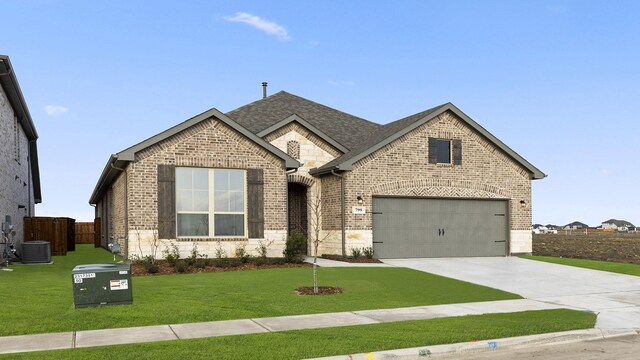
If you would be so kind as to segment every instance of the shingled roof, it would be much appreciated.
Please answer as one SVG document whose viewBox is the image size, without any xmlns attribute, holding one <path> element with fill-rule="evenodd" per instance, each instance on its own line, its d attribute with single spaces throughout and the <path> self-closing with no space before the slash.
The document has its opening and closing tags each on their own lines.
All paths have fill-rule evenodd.
<svg viewBox="0 0 640 360">
<path fill-rule="evenodd" d="M 226 113 L 226 115 L 253 133 L 258 134 L 295 114 L 325 134 L 348 150 L 354 149 L 362 140 L 361 136 L 376 130 L 382 126 L 364 119 L 348 114 L 286 92 L 282 91 L 277 93 Z"/>
<path fill-rule="evenodd" d="M 446 103 L 382 126 L 376 131 L 366 138 L 361 140 L 361 143 L 345 154 L 331 161 L 316 169 L 311 170 L 309 174 L 318 175 L 330 172 L 333 170 L 351 170 L 354 163 L 367 156 L 425 123 L 435 118 L 446 111 L 452 112 L 470 127 L 479 133 L 489 141 L 494 144 L 515 161 L 520 164 L 530 172 L 533 179 L 543 179 L 546 175 L 469 117 L 451 103 Z"/>
</svg>

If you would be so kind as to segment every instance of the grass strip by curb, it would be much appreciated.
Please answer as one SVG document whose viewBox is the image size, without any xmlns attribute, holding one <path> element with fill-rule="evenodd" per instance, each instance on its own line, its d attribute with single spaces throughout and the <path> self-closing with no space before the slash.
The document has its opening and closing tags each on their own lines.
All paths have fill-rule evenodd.
<svg viewBox="0 0 640 360">
<path fill-rule="evenodd" d="M 592 328 L 596 320 L 596 314 L 570 310 L 558 309 L 499 314 L 478 315 L 446 318 L 322 329 L 316 329 L 199 339 L 75 349 L 16 354 L 9 354 L 0 358 L 23 359 L 115 359 L 119 360 L 136 359 L 174 359 L 178 358 L 199 359 L 296 359 L 387 350 L 393 349 L 473 341 Z"/>
<path fill-rule="evenodd" d="M 640 265 L 636 264 L 591 260 L 571 258 L 565 258 L 545 256 L 522 256 L 523 259 L 527 259 L 552 263 L 571 266 L 616 273 L 636 276 L 640 276 Z"/>
</svg>

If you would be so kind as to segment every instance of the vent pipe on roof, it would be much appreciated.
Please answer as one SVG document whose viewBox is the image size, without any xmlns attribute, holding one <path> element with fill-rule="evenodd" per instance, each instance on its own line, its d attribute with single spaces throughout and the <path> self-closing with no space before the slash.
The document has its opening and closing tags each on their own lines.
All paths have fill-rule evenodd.
<svg viewBox="0 0 640 360">
<path fill-rule="evenodd" d="M 268 83 L 266 82 L 262 82 L 263 92 L 263 99 L 267 97 L 267 87 Z"/>
</svg>

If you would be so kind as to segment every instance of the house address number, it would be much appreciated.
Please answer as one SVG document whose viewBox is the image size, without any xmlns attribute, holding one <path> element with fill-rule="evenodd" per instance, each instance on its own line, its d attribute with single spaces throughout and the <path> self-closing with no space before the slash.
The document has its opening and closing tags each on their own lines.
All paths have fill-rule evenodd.
<svg viewBox="0 0 640 360">
<path fill-rule="evenodd" d="M 352 209 L 352 214 L 360 215 L 364 215 L 366 212 L 366 208 L 363 206 L 353 206 Z"/>
</svg>

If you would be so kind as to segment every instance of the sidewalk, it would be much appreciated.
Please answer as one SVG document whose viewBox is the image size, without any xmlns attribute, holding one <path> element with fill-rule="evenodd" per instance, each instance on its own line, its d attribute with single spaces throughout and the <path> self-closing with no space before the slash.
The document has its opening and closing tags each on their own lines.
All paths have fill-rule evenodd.
<svg viewBox="0 0 640 360">
<path fill-rule="evenodd" d="M 524 299 L 470 303 L 371 310 L 303 315 L 233 320 L 208 322 L 109 329 L 0 337 L 0 354 L 113 345 L 222 336 L 321 328 L 384 323 L 411 320 L 420 320 L 456 316 L 488 314 L 564 308 L 562 306 Z"/>
</svg>

